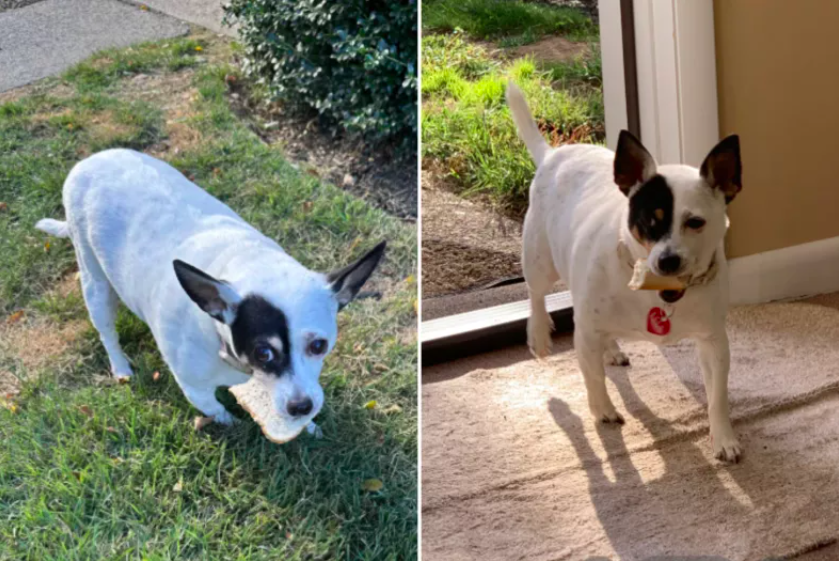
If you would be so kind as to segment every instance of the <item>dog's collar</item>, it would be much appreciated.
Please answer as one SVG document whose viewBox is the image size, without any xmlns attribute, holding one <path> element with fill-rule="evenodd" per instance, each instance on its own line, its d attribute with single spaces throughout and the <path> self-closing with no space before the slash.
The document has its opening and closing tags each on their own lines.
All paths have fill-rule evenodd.
<svg viewBox="0 0 839 561">
<path fill-rule="evenodd" d="M 711 282 L 716 278 L 719 268 L 716 251 L 715 252 L 708 267 L 702 274 L 691 276 L 685 284 L 685 288 L 681 290 L 666 290 L 658 292 L 659 297 L 668 304 L 672 304 L 680 300 L 684 295 L 687 289 L 696 286 L 707 284 Z M 619 240 L 618 249 L 618 256 L 628 265 L 629 269 L 634 271 L 635 261 L 629 248 L 623 240 Z"/>
<path fill-rule="evenodd" d="M 218 354 L 223 361 L 233 368 L 249 376 L 253 374 L 253 370 L 247 365 L 238 360 L 227 342 L 220 337 L 219 338 L 221 347 Z"/>
</svg>

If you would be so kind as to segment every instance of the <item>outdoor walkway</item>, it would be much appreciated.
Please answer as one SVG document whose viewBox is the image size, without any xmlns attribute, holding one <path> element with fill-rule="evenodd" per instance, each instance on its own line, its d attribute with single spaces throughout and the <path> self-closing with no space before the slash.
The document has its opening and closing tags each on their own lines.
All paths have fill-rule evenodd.
<svg viewBox="0 0 839 561">
<path fill-rule="evenodd" d="M 187 20 L 220 32 L 222 12 L 220 2 L 201 0 L 154 0 L 147 2 L 148 7 L 117 0 L 43 0 L 25 6 L 0 12 L 0 92 L 22 86 L 54 74 L 60 73 L 99 50 L 116 47 L 125 47 L 135 43 L 185 35 L 189 30 Z"/>
</svg>

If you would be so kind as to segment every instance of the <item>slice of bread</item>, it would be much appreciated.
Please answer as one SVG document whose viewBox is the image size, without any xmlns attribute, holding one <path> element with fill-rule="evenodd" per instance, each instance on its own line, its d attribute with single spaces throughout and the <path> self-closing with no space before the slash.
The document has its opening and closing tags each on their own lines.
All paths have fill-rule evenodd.
<svg viewBox="0 0 839 561">
<path fill-rule="evenodd" d="M 652 290 L 656 291 L 669 290 L 682 290 L 686 288 L 685 284 L 676 277 L 665 277 L 657 275 L 650 270 L 646 259 L 640 259 L 635 262 L 633 276 L 628 285 L 631 290 Z"/>
<path fill-rule="evenodd" d="M 291 426 L 286 420 L 281 417 L 274 406 L 273 400 L 268 387 L 253 376 L 248 382 L 230 387 L 230 391 L 239 403 L 261 427 L 264 435 L 271 441 L 278 444 L 283 444 L 293 439 L 301 432 L 305 425 Z"/>
</svg>

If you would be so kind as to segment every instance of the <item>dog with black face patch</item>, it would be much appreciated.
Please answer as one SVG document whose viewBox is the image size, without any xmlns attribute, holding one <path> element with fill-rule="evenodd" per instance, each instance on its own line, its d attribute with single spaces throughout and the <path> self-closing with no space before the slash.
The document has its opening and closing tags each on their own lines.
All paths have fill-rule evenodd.
<svg viewBox="0 0 839 561">
<path fill-rule="evenodd" d="M 121 349 L 114 323 L 119 300 L 149 326 L 163 356 L 188 400 L 205 415 L 225 425 L 234 419 L 215 396 L 217 387 L 244 384 L 252 375 L 265 385 L 285 426 L 285 441 L 294 437 L 304 428 L 314 429 L 311 421 L 323 406 L 324 396 L 319 380 L 324 358 L 334 346 L 337 334 L 336 313 L 354 298 L 380 262 L 386 245 L 383 241 L 356 262 L 333 273 L 324 274 L 307 269 L 230 209 L 164 162 L 131 150 L 109 150 L 92 156 L 74 166 L 62 189 L 67 221 L 39 220 L 37 229 L 72 240 L 79 265 L 83 295 L 93 324 L 108 354 L 114 376 L 121 379 L 133 375 L 129 361 Z"/>
<path fill-rule="evenodd" d="M 729 367 L 729 345 L 725 328 L 729 295 L 728 270 L 722 242 L 728 226 L 726 207 L 741 189 L 741 162 L 738 136 L 729 136 L 710 151 L 699 169 L 684 165 L 659 165 L 633 135 L 623 130 L 615 153 L 603 147 L 582 144 L 551 148 L 541 134 L 519 89 L 511 83 L 507 89 L 507 98 L 517 129 L 538 167 L 530 188 L 530 198 L 523 231 L 523 269 L 532 305 L 528 324 L 528 345 L 538 358 L 550 351 L 552 323 L 544 299 L 560 276 L 569 287 L 574 300 L 574 343 L 586 385 L 590 410 L 597 421 L 623 423 L 606 390 L 604 362 L 626 366 L 630 360 L 620 351 L 616 339 L 642 339 L 662 345 L 686 338 L 695 339 L 708 400 L 710 428 L 715 456 L 725 461 L 738 462 L 742 451 L 730 422 L 727 386 Z M 685 290 L 634 291 L 627 288 L 636 260 L 645 259 L 649 268 L 658 275 L 678 277 Z"/>
</svg>

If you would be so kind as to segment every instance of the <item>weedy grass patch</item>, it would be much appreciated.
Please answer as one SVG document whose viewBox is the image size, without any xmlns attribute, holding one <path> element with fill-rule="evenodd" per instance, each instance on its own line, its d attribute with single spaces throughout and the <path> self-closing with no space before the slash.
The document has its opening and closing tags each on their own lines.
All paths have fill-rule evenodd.
<svg viewBox="0 0 839 561">
<path fill-rule="evenodd" d="M 541 130 L 552 144 L 575 142 L 602 142 L 604 134 L 604 114 L 599 59 L 595 56 L 546 66 L 528 58 L 509 60 L 492 56 L 485 46 L 470 41 L 462 31 L 449 34 L 424 36 L 422 45 L 423 65 L 423 113 L 422 120 L 423 158 L 437 163 L 437 168 L 445 170 L 464 195 L 479 194 L 487 196 L 497 205 L 507 208 L 515 214 L 521 214 L 526 207 L 528 186 L 534 172 L 532 160 L 518 137 L 504 97 L 506 85 L 511 80 L 521 87 Z"/>
<path fill-rule="evenodd" d="M 423 3 L 423 29 L 428 33 L 443 33 L 461 29 L 475 39 L 502 39 L 504 46 L 514 46 L 530 43 L 548 34 L 563 34 L 575 40 L 587 40 L 595 37 L 598 31 L 591 19 L 577 9 L 563 6 L 555 6 L 518 0 L 428 0 Z"/>
<path fill-rule="evenodd" d="M 39 342 L 38 330 L 56 330 L 67 348 L 35 362 L 26 359 L 22 345 L 0 345 L 0 380 L 16 388 L 0 400 L 0 559 L 402 559 L 416 556 L 417 500 L 416 314 L 416 235 L 413 227 L 290 165 L 276 147 L 266 145 L 231 111 L 226 77 L 240 73 L 225 61 L 230 47 L 198 36 L 98 54 L 33 92 L 0 105 L 0 339 Z M 249 418 L 231 428 L 213 426 L 195 433 L 190 420 L 196 415 L 163 363 L 146 325 L 122 308 L 117 329 L 136 372 L 129 385 L 113 385 L 107 377 L 108 363 L 76 285 L 73 249 L 68 240 L 50 239 L 32 227 L 40 217 L 62 217 L 61 187 L 75 162 L 96 151 L 119 146 L 157 153 L 240 214 L 307 266 L 326 271 L 348 262 L 383 238 L 390 241 L 385 261 L 371 282 L 382 298 L 356 301 L 339 316 L 339 342 L 323 368 L 327 404 L 317 420 L 326 436 L 319 441 L 305 434 L 282 447 L 269 443 Z M 128 82 L 139 75 L 167 76 L 182 72 L 186 90 L 170 94 L 164 102 L 138 95 Z M 190 142 L 179 146 L 177 130 L 190 130 Z"/>
</svg>

